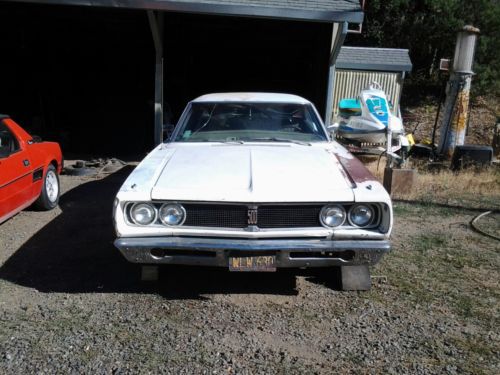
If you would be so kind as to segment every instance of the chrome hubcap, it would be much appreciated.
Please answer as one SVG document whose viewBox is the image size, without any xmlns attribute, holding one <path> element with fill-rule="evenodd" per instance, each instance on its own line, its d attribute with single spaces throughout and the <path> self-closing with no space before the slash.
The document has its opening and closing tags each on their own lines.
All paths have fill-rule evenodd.
<svg viewBox="0 0 500 375">
<path fill-rule="evenodd" d="M 46 176 L 45 183 L 45 187 L 48 199 L 52 202 L 54 202 L 57 200 L 59 192 L 59 187 L 57 177 L 54 171 L 48 171 Z"/>
</svg>

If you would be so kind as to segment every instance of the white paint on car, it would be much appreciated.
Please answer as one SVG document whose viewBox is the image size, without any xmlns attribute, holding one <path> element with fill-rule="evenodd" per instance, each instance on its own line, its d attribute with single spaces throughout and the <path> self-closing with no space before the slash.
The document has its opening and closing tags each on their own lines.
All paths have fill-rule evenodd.
<svg viewBox="0 0 500 375">
<path fill-rule="evenodd" d="M 157 226 L 140 227 L 129 224 L 125 219 L 123 210 L 126 202 L 175 201 L 183 202 L 260 203 L 353 203 L 357 202 L 378 203 L 386 207 L 388 220 L 384 225 L 384 233 L 352 228 L 318 228 L 282 230 L 274 229 L 255 232 L 217 228 L 210 229 L 210 236 L 258 238 L 277 238 L 285 236 L 302 237 L 357 238 L 388 239 L 392 226 L 392 207 L 390 197 L 380 183 L 374 179 L 361 182 L 352 182 L 349 170 L 342 166 L 338 159 L 351 160 L 355 157 L 336 141 L 312 142 L 308 145 L 282 142 L 172 142 L 159 145 L 140 163 L 127 179 L 117 195 L 118 203 L 115 213 L 116 230 L 120 237 L 149 236 L 207 236 L 207 229 Z M 255 93 L 206 94 L 193 102 L 247 102 L 311 104 L 306 100 L 295 95 Z"/>
</svg>

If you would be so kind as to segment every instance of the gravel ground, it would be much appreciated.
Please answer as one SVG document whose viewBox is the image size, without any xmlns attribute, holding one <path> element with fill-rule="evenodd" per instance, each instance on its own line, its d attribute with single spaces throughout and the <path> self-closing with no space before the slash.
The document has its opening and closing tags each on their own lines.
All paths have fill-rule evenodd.
<svg viewBox="0 0 500 375">
<path fill-rule="evenodd" d="M 180 267 L 163 269 L 161 281 L 156 284 L 139 283 L 139 267 L 126 262 L 112 244 L 114 237 L 111 221 L 111 208 L 114 195 L 130 169 L 126 169 L 105 178 L 61 177 L 63 192 L 59 208 L 51 212 L 24 211 L 0 226 L 0 373 L 273 373 L 500 373 L 499 295 L 500 243 L 470 230 L 467 224 L 478 212 L 428 205 L 397 204 L 393 251 L 372 272 L 374 286 L 370 292 L 339 292 L 335 271 L 288 271 L 269 274 L 233 274 L 225 270 Z"/>
</svg>

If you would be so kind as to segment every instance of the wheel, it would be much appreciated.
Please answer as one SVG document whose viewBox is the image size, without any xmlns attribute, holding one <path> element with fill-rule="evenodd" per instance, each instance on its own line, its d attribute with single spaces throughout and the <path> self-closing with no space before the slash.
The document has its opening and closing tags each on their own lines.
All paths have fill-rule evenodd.
<svg viewBox="0 0 500 375">
<path fill-rule="evenodd" d="M 366 291 L 370 290 L 371 286 L 370 270 L 368 265 L 360 265 L 358 266 L 341 266 L 340 268 L 341 274 L 342 290 L 347 291 Z"/>
<path fill-rule="evenodd" d="M 59 177 L 56 169 L 53 165 L 49 165 L 43 181 L 42 187 L 40 195 L 35 203 L 36 207 L 42 210 L 50 210 L 54 208 L 58 205 L 60 194 L 60 188 Z"/>
</svg>

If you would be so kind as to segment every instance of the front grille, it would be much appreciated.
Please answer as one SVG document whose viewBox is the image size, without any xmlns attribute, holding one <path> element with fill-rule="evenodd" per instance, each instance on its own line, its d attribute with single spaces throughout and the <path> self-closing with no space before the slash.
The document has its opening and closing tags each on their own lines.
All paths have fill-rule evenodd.
<svg viewBox="0 0 500 375">
<path fill-rule="evenodd" d="M 317 227 L 321 226 L 319 219 L 319 214 L 321 210 L 322 206 L 261 206 L 258 210 L 258 226 L 261 228 L 286 228 L 309 227 Z"/>
<path fill-rule="evenodd" d="M 249 224 L 249 207 L 240 205 L 196 204 L 183 204 L 186 211 L 186 220 L 183 226 L 202 227 L 231 228 L 245 228 L 251 225 L 255 225 L 261 228 L 287 228 L 310 227 L 320 227 L 319 214 L 322 206 L 300 205 L 281 206 L 275 205 L 264 205 L 257 207 L 257 219 L 256 223 Z"/>
<path fill-rule="evenodd" d="M 196 204 L 183 204 L 186 211 L 186 219 L 183 226 L 206 227 L 233 228 L 244 228 L 248 226 L 247 214 L 248 210 L 247 206 L 231 205 Z"/>
</svg>

